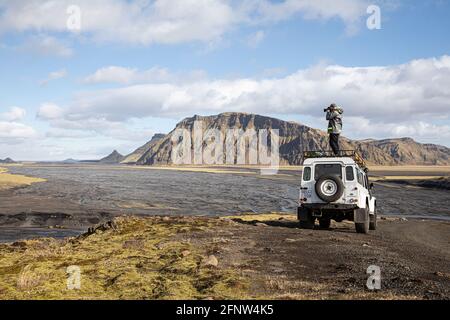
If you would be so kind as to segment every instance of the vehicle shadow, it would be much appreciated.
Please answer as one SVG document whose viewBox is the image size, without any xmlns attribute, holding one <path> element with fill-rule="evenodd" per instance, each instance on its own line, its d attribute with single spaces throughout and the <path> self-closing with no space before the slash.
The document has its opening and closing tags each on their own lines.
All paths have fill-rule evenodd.
<svg viewBox="0 0 450 320">
<path fill-rule="evenodd" d="M 300 226 L 298 221 L 286 220 L 285 219 L 281 220 L 269 220 L 265 221 L 253 220 L 244 220 L 239 218 L 235 218 L 231 221 L 242 224 L 257 226 L 266 225 L 266 226 L 286 228 L 305 230 L 312 230 L 310 229 L 302 229 Z M 328 232 L 351 233 L 355 233 L 354 228 L 350 228 L 347 226 L 334 226 L 327 229 L 320 228 L 319 225 L 316 224 L 313 230 L 316 231 Z"/>
</svg>

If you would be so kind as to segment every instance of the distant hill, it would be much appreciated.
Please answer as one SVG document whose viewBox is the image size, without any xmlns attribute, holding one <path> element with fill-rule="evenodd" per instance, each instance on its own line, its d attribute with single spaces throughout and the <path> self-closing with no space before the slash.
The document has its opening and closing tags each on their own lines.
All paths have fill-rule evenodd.
<svg viewBox="0 0 450 320">
<path fill-rule="evenodd" d="M 5 160 L 0 159 L 0 163 L 3 164 L 12 164 L 16 163 L 15 161 L 8 157 L 9 158 L 3 159 Z"/>
<path fill-rule="evenodd" d="M 369 159 L 373 163 L 382 165 L 385 164 L 421 165 L 449 165 L 450 148 L 433 144 L 422 144 L 417 142 L 410 138 L 399 138 L 397 139 L 390 139 L 376 140 L 361 142 L 356 141 L 352 143 L 355 147 L 365 159 Z"/>
<path fill-rule="evenodd" d="M 70 158 L 62 161 L 61 161 L 62 163 L 69 164 L 75 164 L 80 162 L 79 160 L 75 160 L 75 159 Z"/>
<path fill-rule="evenodd" d="M 328 135 L 324 131 L 312 128 L 302 124 L 254 114 L 238 113 L 224 113 L 213 116 L 196 116 L 187 118 L 178 123 L 174 129 L 186 129 L 192 132 L 195 120 L 203 120 L 203 130 L 216 128 L 225 134 L 227 129 L 279 129 L 280 139 L 280 155 L 282 164 L 298 165 L 302 163 L 302 152 L 309 150 L 329 150 L 328 141 Z M 450 148 L 431 144 L 422 144 L 408 138 L 376 140 L 370 139 L 359 141 L 341 137 L 341 149 L 356 149 L 369 164 L 386 165 L 449 165 Z M 132 153 L 126 156 L 122 163 L 143 165 L 168 164 L 172 163 L 171 154 L 172 148 L 171 137 L 174 131 L 166 135 L 159 134 L 155 136 L 147 143 Z"/>
<path fill-rule="evenodd" d="M 150 141 L 145 144 L 134 151 L 130 154 L 124 157 L 124 158 L 121 162 L 121 163 L 126 164 L 133 164 L 138 163 L 141 157 L 150 150 L 162 139 L 166 137 L 166 134 L 158 133 L 153 136 Z"/>
<path fill-rule="evenodd" d="M 124 158 L 125 157 L 116 150 L 115 149 L 112 153 L 105 157 L 99 160 L 99 163 L 106 164 L 117 164 L 121 162 Z"/>
</svg>

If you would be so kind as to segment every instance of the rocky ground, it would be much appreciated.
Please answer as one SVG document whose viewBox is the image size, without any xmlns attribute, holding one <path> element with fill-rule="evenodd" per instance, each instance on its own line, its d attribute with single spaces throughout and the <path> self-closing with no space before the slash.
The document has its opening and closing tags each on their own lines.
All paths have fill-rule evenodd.
<svg viewBox="0 0 450 320">
<path fill-rule="evenodd" d="M 450 251 L 449 247 L 450 223 L 389 218 L 380 221 L 378 230 L 366 235 L 356 234 L 351 223 L 333 224 L 330 230 L 309 230 L 299 229 L 294 215 L 278 214 L 268 214 L 217 218 L 193 217 L 134 217 L 118 218 L 80 236 L 63 240 L 47 239 L 22 241 L 0 245 L 0 297 L 8 299 L 58 298 L 107 299 L 240 299 L 245 298 L 258 299 L 450 299 Z M 367 269 L 371 264 L 381 268 L 381 289 L 376 291 L 366 289 Z M 81 289 L 67 290 L 67 268 L 71 265 L 79 266 L 81 271 Z"/>
</svg>

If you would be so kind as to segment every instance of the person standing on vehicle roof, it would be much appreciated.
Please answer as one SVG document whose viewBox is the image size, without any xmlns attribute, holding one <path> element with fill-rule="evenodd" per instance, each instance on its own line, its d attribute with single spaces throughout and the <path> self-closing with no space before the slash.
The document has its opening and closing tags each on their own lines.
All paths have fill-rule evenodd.
<svg viewBox="0 0 450 320">
<path fill-rule="evenodd" d="M 342 119 L 343 109 L 333 103 L 327 108 L 323 110 L 326 112 L 326 119 L 329 121 L 328 125 L 329 143 L 332 150 L 335 155 L 339 155 L 340 148 L 339 145 L 339 137 L 342 130 Z"/>
</svg>

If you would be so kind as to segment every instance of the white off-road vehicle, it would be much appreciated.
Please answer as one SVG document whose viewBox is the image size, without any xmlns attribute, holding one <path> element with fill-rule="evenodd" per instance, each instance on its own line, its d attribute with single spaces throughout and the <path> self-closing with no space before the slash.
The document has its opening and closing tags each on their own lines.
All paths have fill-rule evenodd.
<svg viewBox="0 0 450 320">
<path fill-rule="evenodd" d="M 362 158 L 354 151 L 341 151 L 338 157 L 328 151 L 309 151 L 304 153 L 304 158 L 298 210 L 298 217 L 301 228 L 313 229 L 317 218 L 321 228 L 329 228 L 331 219 L 340 222 L 344 220 L 354 221 L 357 233 L 366 233 L 370 230 L 375 230 L 377 225 L 376 200 L 372 193 L 373 184 L 368 181 L 368 170 Z"/>
</svg>

